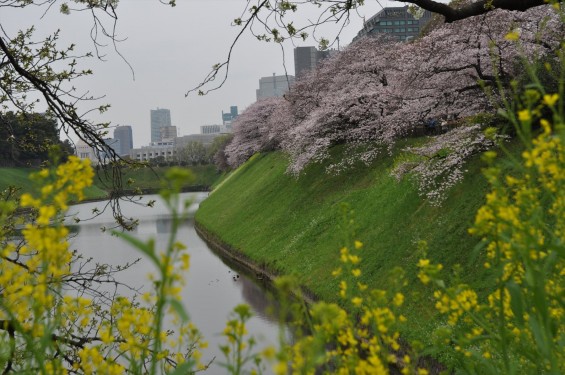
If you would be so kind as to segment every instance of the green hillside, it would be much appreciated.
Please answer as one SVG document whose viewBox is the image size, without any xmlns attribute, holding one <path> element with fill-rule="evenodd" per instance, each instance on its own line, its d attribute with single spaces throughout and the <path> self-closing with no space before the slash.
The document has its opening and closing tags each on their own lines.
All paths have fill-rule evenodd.
<svg viewBox="0 0 565 375">
<path fill-rule="evenodd" d="M 29 178 L 29 174 L 39 170 L 32 168 L 0 168 L 0 191 L 3 191 L 10 186 L 18 188 L 18 193 L 29 192 L 33 190 L 34 186 L 33 182 Z M 96 186 L 93 186 L 86 189 L 85 194 L 85 199 L 94 199 L 103 198 L 108 194 L 100 188 Z"/>
<path fill-rule="evenodd" d="M 346 234 L 342 228 L 342 203 L 347 203 L 354 212 L 357 239 L 364 243 L 361 281 L 375 288 L 386 288 L 395 267 L 404 267 L 408 277 L 407 296 L 408 329 L 403 335 L 413 338 L 426 338 L 436 322 L 432 319 L 435 315 L 430 291 L 421 285 L 416 276 L 416 265 L 420 256 L 417 247 L 418 241 L 425 240 L 429 245 L 428 257 L 433 261 L 442 263 L 449 274 L 456 264 L 460 264 L 463 270 L 460 277 L 478 290 L 487 291 L 490 279 L 482 266 L 482 262 L 473 255 L 479 239 L 470 237 L 467 231 L 473 221 L 476 210 L 482 205 L 487 185 L 481 173 L 481 162 L 478 157 L 469 164 L 464 182 L 455 187 L 441 207 L 434 207 L 418 196 L 414 183 L 406 180 L 398 182 L 387 173 L 393 163 L 393 157 L 382 158 L 369 167 L 358 166 L 337 176 L 324 174 L 324 165 L 311 166 L 297 179 L 284 173 L 288 162 L 281 152 L 256 155 L 225 179 L 201 205 L 195 219 L 223 242 L 240 250 L 257 263 L 284 274 L 295 274 L 302 284 L 324 300 L 337 301 L 338 283 L 331 275 L 331 271 L 339 266 L 339 249 Z"/>
<path fill-rule="evenodd" d="M 130 179 L 134 181 L 130 186 L 132 189 L 138 187 L 143 190 L 146 189 L 157 190 L 161 188 L 162 179 L 166 171 L 170 167 L 157 167 L 155 168 L 125 169 L 123 175 L 123 186 L 127 186 L 127 180 Z M 39 169 L 30 168 L 0 168 L 0 192 L 10 186 L 14 186 L 20 188 L 19 193 L 30 191 L 33 189 L 33 184 L 29 179 L 29 174 Z M 194 174 L 194 180 L 186 185 L 185 188 L 189 189 L 196 186 L 200 188 L 211 186 L 218 179 L 219 175 L 214 165 L 203 165 L 190 167 Z M 95 177 L 93 186 L 85 190 L 85 199 L 98 199 L 107 197 L 107 191 L 108 182 Z"/>
<path fill-rule="evenodd" d="M 29 175 L 35 169 L 27 168 L 0 168 L 0 190 L 2 191 L 11 186 L 21 187 L 23 191 L 28 191 L 32 188 L 32 184 L 28 177 Z"/>
</svg>

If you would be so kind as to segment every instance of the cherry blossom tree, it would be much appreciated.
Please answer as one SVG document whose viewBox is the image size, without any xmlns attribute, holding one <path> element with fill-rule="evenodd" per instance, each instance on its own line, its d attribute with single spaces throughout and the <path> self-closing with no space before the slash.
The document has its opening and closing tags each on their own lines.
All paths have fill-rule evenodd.
<svg viewBox="0 0 565 375">
<path fill-rule="evenodd" d="M 393 169 L 392 175 L 399 180 L 408 175 L 414 176 L 420 195 L 425 196 L 431 204 L 437 205 L 441 203 L 445 197 L 445 193 L 463 179 L 465 171 L 464 167 L 469 157 L 491 148 L 495 145 L 495 140 L 485 136 L 482 124 L 475 124 L 468 126 L 463 126 L 456 128 L 451 131 L 432 138 L 429 142 L 417 147 L 408 147 L 403 150 L 404 153 Z"/>
<path fill-rule="evenodd" d="M 360 161 L 368 163 L 384 151 L 391 151 L 399 139 L 415 135 L 429 119 L 456 120 L 484 112 L 493 112 L 511 91 L 512 81 L 525 74 L 519 59 L 540 60 L 556 54 L 560 37 L 565 31 L 552 7 L 534 7 L 524 13 L 498 10 L 454 23 L 444 24 L 418 40 L 408 43 L 394 42 L 385 36 L 361 39 L 335 56 L 324 61 L 318 69 L 300 78 L 285 97 L 256 103 L 237 122 L 234 140 L 226 150 L 231 166 L 239 165 L 255 152 L 279 147 L 290 155 L 289 173 L 297 175 L 310 163 L 327 160 L 331 146 L 344 143 L 348 148 L 344 158 L 329 166 L 328 171 L 338 172 L 350 165 Z M 424 163 L 415 172 L 422 176 L 421 190 L 431 199 L 435 199 L 432 190 L 440 194 L 459 179 L 466 158 L 480 150 L 493 146 L 492 142 L 478 135 L 478 125 L 470 129 L 461 129 L 432 140 L 429 147 L 451 149 L 465 148 L 447 157 L 438 159 L 436 164 Z M 434 183 L 430 183 L 432 174 L 436 179 Z M 427 154 L 423 149 L 414 153 Z M 455 144 L 459 136 L 461 144 Z"/>
<path fill-rule="evenodd" d="M 316 71 L 305 77 L 304 82 L 298 82 L 288 97 L 298 125 L 291 129 L 286 140 L 282 142 L 283 149 L 289 153 L 292 161 L 288 171 L 297 174 L 310 162 L 324 160 L 328 155 L 329 147 L 342 143 L 356 144 L 359 139 L 358 130 L 372 128 L 370 132 L 363 134 L 363 141 L 373 140 L 378 142 L 376 124 L 395 108 L 397 100 L 392 93 L 391 78 L 395 73 L 387 54 L 382 52 L 396 49 L 396 44 L 386 37 L 366 39 L 351 46 L 346 50 L 324 64 Z"/>
<path fill-rule="evenodd" d="M 330 168 L 338 171 L 345 165 L 360 159 L 368 163 L 385 148 L 390 150 L 398 139 L 413 134 L 428 119 L 458 119 L 486 111 L 493 111 L 497 101 L 501 100 L 511 81 L 524 73 L 519 62 L 521 57 L 533 60 L 552 53 L 558 46 L 558 35 L 564 31 L 550 7 L 538 7 L 525 12 L 496 11 L 456 23 L 443 25 L 426 36 L 412 43 L 387 42 L 385 38 L 365 39 L 354 44 L 295 86 L 289 98 L 296 117 L 296 125 L 289 131 L 287 140 L 282 142 L 283 147 L 291 156 L 290 172 L 298 173 L 310 162 L 318 162 L 327 158 L 329 147 L 339 143 L 347 143 L 351 149 L 348 157 Z M 507 34 L 520 27 L 520 44 L 506 39 Z M 540 33 L 543 24 L 552 26 L 543 28 L 546 32 Z"/>
<path fill-rule="evenodd" d="M 225 152 L 227 156 L 228 164 L 233 167 L 237 167 L 244 162 L 256 152 L 274 149 L 277 142 L 271 136 L 269 130 L 270 120 L 275 109 L 283 99 L 275 97 L 257 101 L 246 109 L 233 123 L 233 138 L 230 143 L 226 146 Z"/>
</svg>

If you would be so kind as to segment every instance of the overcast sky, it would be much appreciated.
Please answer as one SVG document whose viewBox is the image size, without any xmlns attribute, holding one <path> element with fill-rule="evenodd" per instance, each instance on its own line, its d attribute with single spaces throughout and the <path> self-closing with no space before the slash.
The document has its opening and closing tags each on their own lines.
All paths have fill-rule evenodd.
<svg viewBox="0 0 565 375">
<path fill-rule="evenodd" d="M 248 0 L 177 0 L 177 6 L 173 8 L 162 4 L 157 0 L 120 0 L 118 11 L 117 35 L 125 40 L 118 45 L 119 51 L 133 67 L 135 74 L 134 78 L 129 67 L 109 45 L 101 50 L 106 56 L 104 62 L 93 59 L 80 61 L 83 67 L 94 69 L 94 76 L 72 83 L 83 91 L 99 96 L 105 95 L 101 102 L 111 104 L 110 110 L 103 115 L 91 114 L 92 120 L 109 122 L 113 125 L 132 125 L 135 148 L 150 142 L 150 109 L 170 108 L 172 124 L 178 127 L 180 135 L 199 133 L 201 124 L 221 124 L 221 110 L 228 111 L 231 105 L 237 105 L 241 111 L 255 101 L 255 91 L 260 77 L 283 74 L 285 61 L 288 74 L 294 74 L 293 44 L 285 43 L 285 60 L 278 44 L 259 42 L 248 33 L 241 39 L 234 52 L 228 80 L 222 88 L 203 97 L 193 94 L 186 98 L 184 93 L 200 82 L 214 64 L 223 61 L 239 28 L 230 25 L 242 12 Z M 80 51 L 85 52 L 92 49 L 93 45 L 90 38 L 91 16 L 85 12 L 68 16 L 59 14 L 58 9 L 52 9 L 45 15 L 38 9 L 3 9 L 0 15 L 0 23 L 9 35 L 34 24 L 37 28 L 37 35 L 61 29 L 63 43 L 76 43 Z M 340 36 L 341 48 L 349 43 L 363 25 L 362 17 L 369 18 L 380 10 L 381 6 L 403 6 L 401 2 L 366 0 L 366 5 L 359 10 L 360 17 L 355 17 Z M 302 20 L 315 17 L 315 12 L 311 10 L 300 14 Z M 337 31 L 335 27 L 323 29 L 322 34 L 330 37 Z M 301 46 L 316 45 L 314 40 L 310 39 L 297 45 Z"/>
</svg>

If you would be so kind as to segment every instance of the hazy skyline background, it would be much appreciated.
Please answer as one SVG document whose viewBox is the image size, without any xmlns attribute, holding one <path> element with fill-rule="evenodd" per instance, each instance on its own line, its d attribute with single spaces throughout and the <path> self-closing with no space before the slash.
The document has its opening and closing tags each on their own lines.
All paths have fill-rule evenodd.
<svg viewBox="0 0 565 375">
<path fill-rule="evenodd" d="M 118 44 L 118 50 L 133 67 L 135 79 L 128 65 L 115 51 L 109 40 L 101 39 L 107 45 L 99 49 L 105 60 L 101 61 L 94 58 L 78 61 L 81 68 L 93 68 L 94 75 L 72 83 L 81 93 L 86 91 L 93 96 L 106 96 L 95 104 L 81 105 L 84 110 L 107 103 L 112 107 L 102 115 L 92 112 L 87 116 L 97 122 L 111 122 L 111 126 L 132 125 L 135 148 L 150 143 L 150 109 L 166 108 L 171 111 L 172 125 L 177 126 L 180 135 L 199 133 L 201 124 L 221 124 L 221 111 L 228 111 L 231 105 L 238 106 L 240 113 L 255 100 L 255 91 L 260 77 L 284 74 L 284 62 L 288 75 L 294 75 L 294 62 L 293 47 L 298 46 L 318 46 L 313 37 L 294 45 L 289 41 L 284 43 L 284 58 L 279 44 L 258 41 L 248 32 L 243 35 L 233 53 L 228 80 L 221 89 L 201 97 L 193 93 L 185 99 L 185 93 L 199 83 L 215 64 L 225 60 L 230 45 L 241 28 L 231 25 L 233 20 L 241 15 L 248 0 L 178 0 L 175 8 L 162 4 L 157 0 L 120 0 L 117 10 L 118 18 L 116 33 L 123 41 Z M 92 16 L 88 11 L 63 16 L 55 6 L 44 15 L 45 8 L 27 8 L 23 9 L 8 9 L 0 14 L 0 23 L 11 38 L 19 30 L 35 25 L 37 38 L 61 28 L 60 47 L 74 42 L 77 46 L 77 53 L 94 49 L 90 35 Z M 343 30 L 340 39 L 340 48 L 347 46 L 363 25 L 363 18 L 368 19 L 386 6 L 404 6 L 403 2 L 367 0 L 366 5 L 360 8 L 358 17 L 354 12 L 349 26 Z M 296 26 L 308 18 L 314 19 L 318 13 L 313 8 L 305 9 L 296 18 Z M 333 38 L 338 30 L 335 25 L 329 25 L 316 35 Z M 111 128 L 109 136 L 114 135 Z"/>
</svg>

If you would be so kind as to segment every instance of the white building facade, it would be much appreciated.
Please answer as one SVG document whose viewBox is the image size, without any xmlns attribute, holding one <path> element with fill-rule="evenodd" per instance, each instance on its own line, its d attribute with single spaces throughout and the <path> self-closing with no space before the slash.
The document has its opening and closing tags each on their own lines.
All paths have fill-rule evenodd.
<svg viewBox="0 0 565 375">
<path fill-rule="evenodd" d="M 161 156 L 168 160 L 172 159 L 174 155 L 174 141 L 170 141 L 152 142 L 150 145 L 139 148 L 135 148 L 130 151 L 130 156 L 132 160 L 141 161 L 147 161 Z"/>
<path fill-rule="evenodd" d="M 256 90 L 256 96 L 257 100 L 258 100 L 270 97 L 280 97 L 284 95 L 294 83 L 296 77 L 289 75 L 284 75 L 276 76 L 274 72 L 272 77 L 264 77 L 260 78 L 259 83 L 259 89 Z"/>
</svg>

